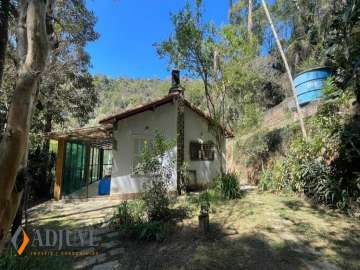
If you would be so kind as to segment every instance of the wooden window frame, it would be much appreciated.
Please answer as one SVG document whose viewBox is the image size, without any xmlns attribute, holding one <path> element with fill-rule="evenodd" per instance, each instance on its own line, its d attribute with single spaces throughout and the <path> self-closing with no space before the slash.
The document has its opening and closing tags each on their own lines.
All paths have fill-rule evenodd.
<svg viewBox="0 0 360 270">
<path fill-rule="evenodd" d="M 195 141 L 191 141 L 189 146 L 190 160 L 193 161 L 214 161 L 215 155 L 215 146 L 213 142 L 211 141 L 203 142 Z"/>
</svg>

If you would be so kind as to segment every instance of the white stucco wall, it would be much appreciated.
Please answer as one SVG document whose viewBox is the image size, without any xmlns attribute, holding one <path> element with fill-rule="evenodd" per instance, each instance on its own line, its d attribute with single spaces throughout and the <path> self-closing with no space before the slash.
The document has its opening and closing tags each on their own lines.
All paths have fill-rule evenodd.
<svg viewBox="0 0 360 270">
<path fill-rule="evenodd" d="M 222 144 L 223 148 L 222 156 L 219 156 L 215 149 L 215 156 L 213 161 L 190 161 L 190 141 L 206 142 L 210 140 L 216 145 L 216 140 L 209 129 L 208 121 L 189 108 L 185 107 L 185 154 L 184 159 L 189 165 L 189 170 L 193 170 L 197 172 L 196 173 L 197 184 L 203 185 L 211 183 L 212 180 L 220 174 L 220 167 L 221 165 L 220 160 L 222 157 L 223 163 L 223 168 L 225 172 L 226 166 L 226 154 L 225 137 Z"/>
<path fill-rule="evenodd" d="M 168 139 L 176 140 L 176 118 L 177 116 L 176 103 L 168 103 L 157 108 L 140 113 L 119 121 L 114 127 L 113 136 L 113 161 L 111 187 L 111 195 L 116 194 L 137 193 L 143 191 L 143 184 L 149 181 L 149 178 L 136 176 L 132 174 L 134 154 L 134 142 L 135 138 L 141 138 L 152 139 L 157 131 Z M 176 190 L 176 168 L 170 182 L 170 190 Z M 176 146 L 168 153 L 168 157 L 176 158 Z"/>
</svg>

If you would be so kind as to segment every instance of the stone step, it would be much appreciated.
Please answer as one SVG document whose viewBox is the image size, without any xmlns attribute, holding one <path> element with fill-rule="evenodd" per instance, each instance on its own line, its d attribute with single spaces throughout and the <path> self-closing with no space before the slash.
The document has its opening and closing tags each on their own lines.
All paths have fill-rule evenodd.
<svg viewBox="0 0 360 270">
<path fill-rule="evenodd" d="M 93 270 L 107 270 L 116 269 L 120 267 L 119 261 L 118 260 L 114 260 L 114 261 L 107 262 L 102 264 L 96 265 L 91 269 Z"/>
</svg>

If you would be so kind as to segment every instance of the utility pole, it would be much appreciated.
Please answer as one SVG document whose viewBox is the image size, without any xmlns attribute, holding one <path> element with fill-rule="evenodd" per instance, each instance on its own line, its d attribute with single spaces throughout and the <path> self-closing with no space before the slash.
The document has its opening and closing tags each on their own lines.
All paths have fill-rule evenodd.
<svg viewBox="0 0 360 270">
<path fill-rule="evenodd" d="M 298 100 L 296 93 L 295 85 L 294 84 L 292 75 L 285 55 L 274 25 L 271 18 L 269 11 L 266 4 L 265 0 L 261 0 L 263 8 L 264 8 L 266 15 L 271 27 L 274 36 L 279 50 L 286 69 L 291 86 L 292 91 L 296 106 L 299 119 L 302 132 L 304 140 L 307 141 L 307 134 L 304 122 L 303 116 Z"/>
</svg>

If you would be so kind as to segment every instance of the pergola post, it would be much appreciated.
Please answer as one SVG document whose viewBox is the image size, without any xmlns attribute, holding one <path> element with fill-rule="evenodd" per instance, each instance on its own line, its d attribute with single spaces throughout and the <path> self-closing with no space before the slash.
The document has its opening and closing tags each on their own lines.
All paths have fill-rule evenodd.
<svg viewBox="0 0 360 270">
<path fill-rule="evenodd" d="M 89 195 L 89 186 L 90 168 L 90 149 L 91 151 L 90 144 L 88 143 L 86 143 L 85 147 L 85 165 L 84 169 L 85 169 L 84 175 L 86 183 L 86 196 L 88 199 Z"/>
<path fill-rule="evenodd" d="M 55 200 L 59 200 L 61 199 L 62 189 L 63 169 L 64 165 L 65 149 L 65 139 L 63 138 L 59 138 L 58 141 L 58 148 L 56 162 L 55 184 L 54 187 L 54 198 Z"/>
</svg>

